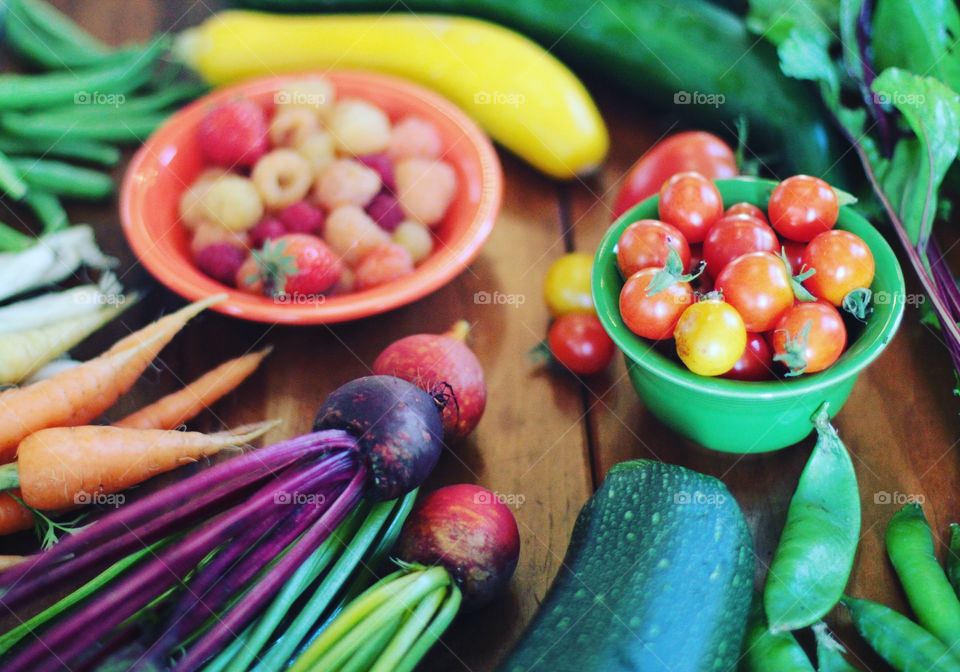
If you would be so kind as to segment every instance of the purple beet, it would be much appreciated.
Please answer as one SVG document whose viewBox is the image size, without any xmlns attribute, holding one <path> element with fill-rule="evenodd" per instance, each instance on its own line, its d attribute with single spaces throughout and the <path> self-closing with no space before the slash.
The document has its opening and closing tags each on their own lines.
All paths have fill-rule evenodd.
<svg viewBox="0 0 960 672">
<path fill-rule="evenodd" d="M 314 423 L 314 429 L 343 429 L 358 437 L 359 449 L 365 458 L 372 477 L 370 483 L 376 499 L 385 500 L 396 498 L 419 486 L 435 466 L 441 453 L 443 432 L 440 405 L 433 397 L 410 383 L 392 376 L 368 376 L 348 382 L 330 394 L 319 410 Z"/>
</svg>

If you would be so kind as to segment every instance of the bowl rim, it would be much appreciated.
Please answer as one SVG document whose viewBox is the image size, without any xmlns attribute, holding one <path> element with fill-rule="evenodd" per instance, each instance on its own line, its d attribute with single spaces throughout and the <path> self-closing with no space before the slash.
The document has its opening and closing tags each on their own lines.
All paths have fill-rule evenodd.
<svg viewBox="0 0 960 672">
<path fill-rule="evenodd" d="M 865 347 L 848 358 L 842 358 L 826 370 L 788 380 L 782 379 L 767 381 L 741 381 L 716 377 L 704 377 L 693 373 L 653 349 L 653 342 L 633 334 L 622 322 L 619 312 L 619 296 L 622 278 L 616 288 L 607 286 L 606 276 L 616 261 L 615 246 L 623 229 L 637 219 L 648 218 L 645 213 L 658 202 L 660 196 L 656 194 L 629 209 L 613 222 L 604 235 L 595 255 L 591 279 L 592 293 L 598 317 L 605 330 L 628 360 L 628 366 L 637 366 L 668 382 L 710 395 L 744 399 L 781 399 L 802 395 L 835 385 L 858 373 L 880 355 L 898 329 L 904 310 L 905 281 L 899 262 L 888 242 L 871 223 L 848 205 L 841 206 L 838 224 L 847 225 L 852 222 L 877 259 L 884 257 L 884 264 L 892 267 L 895 290 L 889 303 L 891 310 Z M 724 201 L 747 201 L 764 208 L 777 181 L 750 177 L 714 180 L 720 191 L 733 190 L 738 193 L 737 199 L 730 199 L 724 194 Z M 639 343 L 645 345 L 644 352 L 637 352 Z M 857 340 L 867 337 L 868 333 L 862 333 Z M 751 197 L 744 196 L 751 187 Z M 619 270 L 613 269 L 619 279 Z"/>
<path fill-rule="evenodd" d="M 164 121 L 135 153 L 125 171 L 119 197 L 121 228 L 137 259 L 157 281 L 186 299 L 195 301 L 217 293 L 227 292 L 229 298 L 210 309 L 242 319 L 273 324 L 331 324 L 370 317 L 402 307 L 431 294 L 457 277 L 478 255 L 491 233 L 500 210 L 503 194 L 503 174 L 499 158 L 489 138 L 459 107 L 439 94 L 403 78 L 358 69 L 316 69 L 251 79 L 216 89 L 179 110 Z M 429 267 L 416 269 L 413 274 L 383 286 L 330 299 L 322 303 L 301 304 L 265 303 L 250 295 L 212 280 L 216 287 L 206 288 L 196 284 L 196 279 L 180 275 L 166 260 L 167 253 L 156 246 L 140 218 L 144 213 L 142 178 L 145 172 L 162 168 L 161 148 L 172 145 L 185 124 L 195 125 L 203 109 L 241 94 L 263 95 L 296 81 L 319 76 L 332 80 L 335 86 L 344 81 L 391 89 L 401 95 L 419 98 L 439 116 L 445 117 L 472 148 L 479 176 L 477 205 L 471 220 L 456 240 L 437 250 L 428 261 Z"/>
</svg>

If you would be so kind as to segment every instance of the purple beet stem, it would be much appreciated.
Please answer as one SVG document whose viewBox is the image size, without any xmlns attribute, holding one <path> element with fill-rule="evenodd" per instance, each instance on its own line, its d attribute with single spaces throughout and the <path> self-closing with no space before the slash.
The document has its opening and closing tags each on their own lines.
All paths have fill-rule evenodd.
<svg viewBox="0 0 960 672">
<path fill-rule="evenodd" d="M 259 515 L 263 507 L 273 505 L 276 491 L 308 491 L 324 482 L 330 471 L 330 463 L 341 459 L 343 454 L 330 457 L 289 476 L 270 482 L 246 502 L 222 514 L 197 531 L 125 577 L 110 590 L 100 593 L 65 620 L 35 639 L 4 667 L 5 672 L 25 672 L 41 669 L 38 665 L 44 661 L 56 667 L 58 661 L 68 661 L 94 646 L 98 639 L 141 608 L 175 582 L 181 579 L 208 553 L 240 530 L 250 517 Z"/>
<path fill-rule="evenodd" d="M 357 472 L 346 488 L 317 522 L 285 556 L 252 588 L 250 592 L 216 623 L 213 628 L 191 647 L 175 668 L 178 672 L 186 672 L 198 669 L 205 661 L 219 651 L 223 644 L 240 632 L 256 614 L 275 594 L 294 572 L 346 517 L 362 498 L 367 476 L 367 469 L 359 463 Z"/>
<path fill-rule="evenodd" d="M 0 604 L 12 610 L 42 591 L 48 591 L 67 578 L 76 579 L 80 571 L 101 569 L 126 555 L 134 548 L 142 547 L 170 533 L 183 519 L 239 489 L 284 468 L 303 457 L 336 448 L 354 448 L 357 442 L 348 433 L 337 430 L 326 430 L 305 435 L 248 453 L 217 465 L 144 498 L 99 520 L 88 528 L 63 540 L 51 549 L 0 574 L 0 585 L 8 590 L 0 599 Z M 52 570 L 40 571 L 66 560 L 62 566 Z"/>
</svg>

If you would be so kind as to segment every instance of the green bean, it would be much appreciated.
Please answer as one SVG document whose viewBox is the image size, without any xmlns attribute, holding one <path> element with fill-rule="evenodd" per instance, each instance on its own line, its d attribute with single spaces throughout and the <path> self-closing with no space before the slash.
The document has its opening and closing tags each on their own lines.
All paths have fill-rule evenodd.
<svg viewBox="0 0 960 672">
<path fill-rule="evenodd" d="M 818 672 L 857 672 L 857 668 L 852 665 L 843 657 L 844 647 L 832 637 L 825 624 L 821 622 L 813 626 L 813 630 L 816 637 Z"/>
<path fill-rule="evenodd" d="M 102 42 L 81 28 L 68 17 L 51 5 L 41 0 L 18 0 L 17 4 L 25 16 L 30 19 L 32 23 L 43 26 L 49 36 L 58 39 L 62 45 L 68 45 L 98 54 L 106 54 L 111 50 Z"/>
<path fill-rule="evenodd" d="M 905 506 L 893 516 L 886 530 L 886 544 L 889 557 L 903 587 L 910 605 L 918 621 L 923 627 L 950 647 L 960 651 L 960 603 L 934 553 L 934 540 L 920 504 L 912 503 Z"/>
<path fill-rule="evenodd" d="M 6 135 L 0 137 L 0 151 L 9 154 L 29 155 L 78 160 L 108 166 L 114 166 L 119 162 L 120 156 L 119 150 L 112 146 L 98 142 L 62 139 L 56 142 Z"/>
<path fill-rule="evenodd" d="M 0 252 L 18 252 L 28 248 L 35 242 L 35 239 L 11 227 L 4 222 L 0 222 Z"/>
<path fill-rule="evenodd" d="M 106 115 L 122 118 L 131 118 L 144 113 L 159 113 L 170 114 L 168 109 L 187 100 L 191 100 L 209 91 L 209 87 L 203 84 L 194 82 L 179 82 L 160 90 L 153 91 L 147 94 L 139 94 L 129 99 L 118 99 L 109 104 L 69 105 L 62 107 L 44 109 L 42 115 L 45 120 L 70 121 L 81 121 L 93 118 L 101 118 Z"/>
<path fill-rule="evenodd" d="M 75 166 L 71 164 L 43 159 L 18 158 L 14 157 L 9 161 L 31 188 L 38 189 L 54 195 L 80 199 L 93 200 L 103 199 L 113 193 L 114 185 L 111 177 L 99 171 Z"/>
<path fill-rule="evenodd" d="M 8 113 L 0 116 L 0 125 L 7 131 L 20 137 L 53 142 L 63 139 L 91 141 L 104 141 L 119 144 L 139 144 L 157 128 L 166 118 L 165 114 L 134 115 L 119 117 L 112 116 L 83 119 L 72 121 L 55 117 L 49 119 L 43 114 L 34 114 Z"/>
<path fill-rule="evenodd" d="M 166 49 L 168 43 L 166 39 L 156 39 L 147 46 L 103 67 L 89 68 L 72 72 L 55 72 L 37 75 L 6 74 L 0 75 L 0 110 L 19 110 L 60 105 L 73 101 L 81 103 L 88 97 L 101 92 L 110 95 L 126 94 L 149 81 L 152 67 Z"/>
<path fill-rule="evenodd" d="M 947 557 L 947 576 L 956 594 L 960 599 L 960 526 L 956 523 L 950 523 L 950 539 Z"/>
<path fill-rule="evenodd" d="M 8 156 L 4 153 L 0 151 L 0 190 L 15 200 L 20 200 L 26 195 L 27 189 L 27 185 L 18 173 L 18 169 Z"/>
<path fill-rule="evenodd" d="M 839 601 L 852 569 L 860 530 L 860 503 L 856 475 L 849 455 L 832 425 L 824 402 L 812 418 L 818 433 L 817 442 L 800 478 L 798 485 L 789 506 L 785 526 L 771 565 L 764 593 L 765 612 L 773 630 L 794 630 L 811 625 L 821 619 Z"/>
<path fill-rule="evenodd" d="M 923 628 L 892 609 L 871 601 L 844 596 L 841 602 L 850 612 L 854 625 L 875 652 L 899 672 L 956 672 L 960 667 L 960 658 L 955 657 L 942 642 Z"/>
<path fill-rule="evenodd" d="M 106 52 L 98 51 L 68 43 L 51 34 L 44 23 L 34 21 L 24 6 L 24 0 L 12 0 L 5 26 L 8 43 L 17 54 L 35 64 L 47 69 L 88 67 L 100 64 L 105 57 Z"/>
<path fill-rule="evenodd" d="M 741 661 L 743 672 L 814 672 L 814 669 L 806 654 L 793 635 L 789 632 L 772 632 L 767 625 L 760 599 L 755 599 L 753 605 L 743 646 L 744 648 Z"/>
<path fill-rule="evenodd" d="M 55 195 L 35 189 L 30 189 L 24 200 L 41 222 L 43 234 L 49 234 L 66 228 L 69 224 L 67 214 L 59 200 Z"/>
</svg>

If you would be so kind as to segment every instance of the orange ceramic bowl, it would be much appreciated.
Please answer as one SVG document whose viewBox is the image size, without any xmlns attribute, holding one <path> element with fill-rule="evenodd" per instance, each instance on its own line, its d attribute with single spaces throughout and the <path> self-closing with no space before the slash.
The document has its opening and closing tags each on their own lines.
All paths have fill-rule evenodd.
<svg viewBox="0 0 960 672">
<path fill-rule="evenodd" d="M 163 284 L 187 299 L 194 300 L 226 291 L 229 298 L 212 309 L 240 318 L 268 323 L 311 324 L 343 322 L 382 313 L 422 298 L 452 280 L 475 258 L 491 231 L 500 206 L 503 180 L 499 160 L 489 139 L 467 116 L 446 99 L 407 81 L 383 75 L 357 71 L 330 71 L 252 80 L 218 90 L 179 111 L 157 130 L 135 155 L 125 175 L 120 196 L 121 219 L 126 238 L 143 265 Z M 182 193 L 205 167 L 194 132 L 208 108 L 241 95 L 267 106 L 272 105 L 274 94 L 287 84 L 318 73 L 333 82 L 339 97 L 360 97 L 377 105 L 394 120 L 410 113 L 431 121 L 440 133 L 445 151 L 444 158 L 458 174 L 458 190 L 444 220 L 436 230 L 435 251 L 408 276 L 377 288 L 302 303 L 284 302 L 226 287 L 202 273 L 194 264 L 189 249 L 190 234 L 178 218 L 178 204 Z"/>
</svg>

